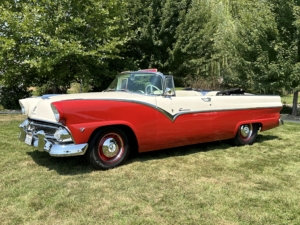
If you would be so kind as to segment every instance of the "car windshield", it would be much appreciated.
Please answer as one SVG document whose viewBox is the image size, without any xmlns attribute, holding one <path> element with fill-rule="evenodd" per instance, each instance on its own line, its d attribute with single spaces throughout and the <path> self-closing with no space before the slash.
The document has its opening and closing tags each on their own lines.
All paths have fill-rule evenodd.
<svg viewBox="0 0 300 225">
<path fill-rule="evenodd" d="M 162 95 L 163 93 L 163 88 L 162 77 L 156 74 L 148 73 L 125 73 L 127 74 L 122 74 L 116 77 L 115 79 L 106 90 L 107 91 L 125 91 L 143 94 L 152 95 Z"/>
</svg>

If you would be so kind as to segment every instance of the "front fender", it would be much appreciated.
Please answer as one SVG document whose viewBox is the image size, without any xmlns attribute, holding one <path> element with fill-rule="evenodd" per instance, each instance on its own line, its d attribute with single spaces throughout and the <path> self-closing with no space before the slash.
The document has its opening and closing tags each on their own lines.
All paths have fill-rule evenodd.
<svg viewBox="0 0 300 225">
<path fill-rule="evenodd" d="M 136 135 L 136 131 L 132 124 L 131 124 L 126 121 L 120 121 L 117 120 L 113 121 L 107 121 L 95 122 L 87 123 L 73 124 L 68 126 L 68 128 L 70 131 L 72 135 L 73 139 L 76 144 L 87 143 L 90 137 L 95 130 L 102 127 L 110 126 L 123 125 L 129 127 Z"/>
</svg>

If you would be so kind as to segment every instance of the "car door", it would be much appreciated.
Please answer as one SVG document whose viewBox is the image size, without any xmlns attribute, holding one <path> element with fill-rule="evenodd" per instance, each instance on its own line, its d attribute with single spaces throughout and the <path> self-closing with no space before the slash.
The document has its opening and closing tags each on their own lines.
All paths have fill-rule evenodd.
<svg viewBox="0 0 300 225">
<path fill-rule="evenodd" d="M 156 98 L 157 110 L 157 148 L 167 148 L 198 143 L 206 142 L 211 140 L 212 131 L 211 127 L 212 123 L 210 105 L 210 98 L 203 96 L 189 96 L 181 97 L 171 96 L 167 97 L 159 96 Z"/>
</svg>

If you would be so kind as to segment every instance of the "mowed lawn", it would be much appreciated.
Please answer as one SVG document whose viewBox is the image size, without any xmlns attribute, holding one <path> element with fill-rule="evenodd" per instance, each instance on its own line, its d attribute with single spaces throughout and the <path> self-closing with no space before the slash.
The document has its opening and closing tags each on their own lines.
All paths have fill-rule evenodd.
<svg viewBox="0 0 300 225">
<path fill-rule="evenodd" d="M 173 224 L 300 224 L 300 123 L 287 123 L 283 126 L 259 134 L 257 142 L 253 146 L 235 147 L 225 143 L 217 142 L 141 154 L 131 157 L 125 165 L 108 171 L 95 171 L 85 162 L 84 157 L 60 158 L 54 158 L 45 153 L 37 151 L 17 140 L 18 132 L 18 126 L 23 119 L 21 115 L 0 115 L 0 162 L 1 168 L 0 199 L 0 212 L 1 224 Z"/>
</svg>

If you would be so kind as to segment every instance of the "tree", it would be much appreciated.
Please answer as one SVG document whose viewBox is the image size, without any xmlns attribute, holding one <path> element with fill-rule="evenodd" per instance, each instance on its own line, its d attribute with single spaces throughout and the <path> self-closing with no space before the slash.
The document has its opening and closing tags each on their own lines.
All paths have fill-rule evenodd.
<svg viewBox="0 0 300 225">
<path fill-rule="evenodd" d="M 207 63 L 207 60 L 211 59 L 213 48 L 213 34 L 215 31 L 215 27 L 212 21 L 212 14 L 211 3 L 208 1 L 201 1 L 193 0 L 186 15 L 182 15 L 182 20 L 177 29 L 176 34 L 176 42 L 173 51 L 174 62 L 179 66 L 175 69 L 177 74 L 184 73 L 199 73 L 204 70 L 202 65 Z"/>
<path fill-rule="evenodd" d="M 229 58 L 230 62 L 228 71 L 233 72 L 233 75 L 226 74 L 227 82 L 241 86 L 246 89 L 256 92 L 262 92 L 267 93 L 278 90 L 281 88 L 283 77 L 279 77 L 277 73 L 276 42 L 278 35 L 275 18 L 270 5 L 263 1 L 254 1 L 244 0 L 235 5 L 234 10 L 231 11 L 234 27 L 234 34 L 230 40 L 228 39 L 229 46 L 232 46 L 229 51 Z"/>
<path fill-rule="evenodd" d="M 231 59 L 235 57 L 235 44 L 232 40 L 236 33 L 236 29 L 231 12 L 232 5 L 230 1 L 225 0 L 221 1 L 216 0 L 204 1 L 193 0 L 190 5 L 187 13 L 182 15 L 181 20 L 176 33 L 176 42 L 172 53 L 173 59 L 173 65 L 177 65 L 177 68 L 174 67 L 174 74 L 180 76 L 188 74 L 193 79 L 205 83 L 210 82 L 210 85 L 205 85 L 210 88 L 219 88 L 219 82 L 222 81 L 227 71 L 230 67 Z M 232 77 L 232 70 L 228 73 L 228 76 Z"/>
<path fill-rule="evenodd" d="M 120 53 L 124 44 L 128 38 L 126 27 L 125 9 L 126 5 L 123 0 L 112 0 L 108 1 L 100 0 L 88 0 L 84 1 L 68 0 L 52 0 L 38 1 L 12 0 L 1 3 L 0 8 L 1 12 L 0 19 L 0 35 L 1 47 L 0 70 L 6 83 L 14 83 L 16 80 L 26 85 L 39 86 L 49 82 L 55 92 L 58 87 L 62 88 L 65 93 L 71 82 L 88 82 L 95 86 L 99 86 L 109 77 L 108 68 L 112 69 L 112 63 L 120 58 Z"/>
<path fill-rule="evenodd" d="M 275 0 L 270 2 L 273 6 L 273 11 L 276 17 L 277 28 L 279 32 L 277 43 L 277 58 L 279 66 L 279 70 L 281 74 L 284 74 L 284 82 L 282 83 L 282 87 L 289 91 L 293 91 L 294 96 L 293 99 L 293 104 L 292 115 L 297 115 L 298 92 L 300 85 L 300 44 L 299 27 L 300 15 L 299 11 L 300 1 L 298 0 Z"/>
<path fill-rule="evenodd" d="M 172 73 L 174 70 L 174 64 L 172 64 L 172 50 L 176 40 L 176 30 L 181 21 L 181 17 L 187 12 L 191 0 L 148 0 L 144 1 L 138 0 L 129 0 L 129 19 L 131 26 L 132 35 L 127 46 L 127 57 L 132 57 L 135 61 L 136 68 L 148 68 L 154 67 L 165 73 Z"/>
</svg>

